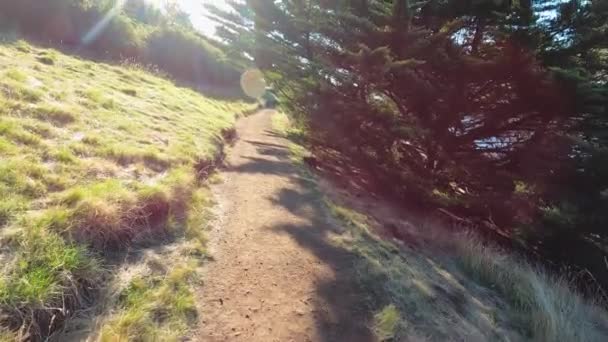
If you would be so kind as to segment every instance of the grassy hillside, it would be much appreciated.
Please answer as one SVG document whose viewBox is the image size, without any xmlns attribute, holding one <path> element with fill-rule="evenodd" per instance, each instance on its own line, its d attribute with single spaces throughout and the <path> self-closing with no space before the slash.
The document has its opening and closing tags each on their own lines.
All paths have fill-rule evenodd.
<svg viewBox="0 0 608 342">
<path fill-rule="evenodd" d="M 182 234 L 202 243 L 203 237 L 195 230 L 196 218 L 192 216 L 193 206 L 201 201 L 198 194 L 200 176 L 220 153 L 223 133 L 230 131 L 236 114 L 248 108 L 248 104 L 210 99 L 141 70 L 96 63 L 64 55 L 56 51 L 34 47 L 22 41 L 0 44 L 0 232 L 1 238 L 0 323 L 9 336 L 21 328 L 21 336 L 46 336 L 61 325 L 76 309 L 90 304 L 102 286 L 100 280 L 106 269 L 104 258 L 112 252 L 130 246 Z"/>
<path fill-rule="evenodd" d="M 47 43 L 62 49 L 76 49 L 106 60 L 117 61 L 129 60 L 141 64 L 155 66 L 175 79 L 198 86 L 211 86 L 240 94 L 238 83 L 241 68 L 220 49 L 193 28 L 187 14 L 176 6 L 169 11 L 159 9 L 160 2 L 151 2 L 147 0 L 57 0 L 40 2 L 39 0 L 0 0 L 0 29 L 7 32 L 15 32 L 19 35 L 34 40 Z"/>
</svg>

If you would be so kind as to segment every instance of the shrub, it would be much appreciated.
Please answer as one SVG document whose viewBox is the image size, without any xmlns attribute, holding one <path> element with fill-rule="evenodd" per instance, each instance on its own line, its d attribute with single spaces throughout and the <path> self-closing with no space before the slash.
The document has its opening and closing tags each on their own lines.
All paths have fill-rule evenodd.
<svg viewBox="0 0 608 342">
<path fill-rule="evenodd" d="M 104 29 L 96 37 L 92 37 L 93 41 L 90 43 L 92 48 L 107 57 L 114 59 L 137 58 L 143 44 L 141 37 L 130 19 L 122 15 L 118 15 L 113 17 Z"/>
<path fill-rule="evenodd" d="M 157 65 L 162 70 L 179 79 L 189 81 L 196 84 L 207 83 L 217 85 L 223 85 L 234 84 L 240 75 L 222 61 L 223 56 L 222 52 L 194 34 L 179 28 L 163 27 L 151 33 L 147 40 L 145 59 L 146 63 Z M 179 54 L 173 53 L 180 50 Z"/>
</svg>

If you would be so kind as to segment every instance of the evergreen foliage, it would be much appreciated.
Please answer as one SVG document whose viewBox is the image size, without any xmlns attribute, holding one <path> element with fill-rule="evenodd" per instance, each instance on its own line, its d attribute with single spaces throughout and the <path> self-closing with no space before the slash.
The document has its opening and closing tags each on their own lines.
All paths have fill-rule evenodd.
<svg viewBox="0 0 608 342">
<path fill-rule="evenodd" d="M 431 208 L 439 206 L 465 216 L 498 225 L 510 238 L 513 244 L 548 259 L 591 271 L 600 283 L 607 286 L 608 169 L 607 115 L 608 95 L 608 2 L 604 0 L 582 1 L 475 1 L 433 0 L 421 2 L 402 0 L 297 0 L 273 1 L 232 2 L 233 12 L 213 11 L 215 19 L 225 24 L 220 33 L 229 49 L 243 51 L 265 72 L 283 98 L 285 109 L 310 129 L 311 141 L 334 147 L 375 174 L 385 191 L 410 202 L 414 200 Z"/>
</svg>

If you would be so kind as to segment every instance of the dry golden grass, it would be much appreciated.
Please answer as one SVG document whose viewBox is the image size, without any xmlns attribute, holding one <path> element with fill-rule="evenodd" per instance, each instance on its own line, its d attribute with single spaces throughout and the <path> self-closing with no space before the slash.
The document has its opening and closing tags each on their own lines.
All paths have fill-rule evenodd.
<svg viewBox="0 0 608 342">
<path fill-rule="evenodd" d="M 383 240 L 375 232 L 382 229 L 379 223 L 363 214 L 327 201 L 328 210 L 346 227 L 346 231 L 336 242 L 359 257 L 356 266 L 358 280 L 369 295 L 368 303 L 371 310 L 375 312 L 374 329 L 379 340 L 499 340 L 566 341 L 605 341 L 608 336 L 608 315 L 594 298 L 585 298 L 575 290 L 567 279 L 548 274 L 541 268 L 530 265 L 522 259 L 483 243 L 472 234 L 459 234 L 434 226 L 418 227 L 408 226 L 408 235 L 413 240 L 405 244 Z M 409 244 L 415 241 L 416 248 Z"/>
</svg>

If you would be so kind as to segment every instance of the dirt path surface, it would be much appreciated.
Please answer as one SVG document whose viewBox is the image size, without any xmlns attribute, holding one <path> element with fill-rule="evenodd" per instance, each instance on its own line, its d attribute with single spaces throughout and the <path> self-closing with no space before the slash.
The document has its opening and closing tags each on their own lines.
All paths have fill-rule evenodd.
<svg viewBox="0 0 608 342">
<path fill-rule="evenodd" d="M 204 285 L 200 296 L 201 329 L 193 338 L 201 341 L 373 341 L 366 323 L 369 319 L 360 304 L 361 297 L 352 281 L 352 258 L 341 249 L 335 247 L 328 241 L 337 230 L 327 221 L 319 204 L 319 197 L 288 159 L 287 141 L 271 132 L 271 111 L 264 111 L 238 121 L 237 128 L 239 139 L 228 155 L 227 168 L 222 174 L 225 182 L 213 188 L 219 203 L 219 219 L 210 235 L 210 252 L 213 258 L 203 275 Z"/>
</svg>

